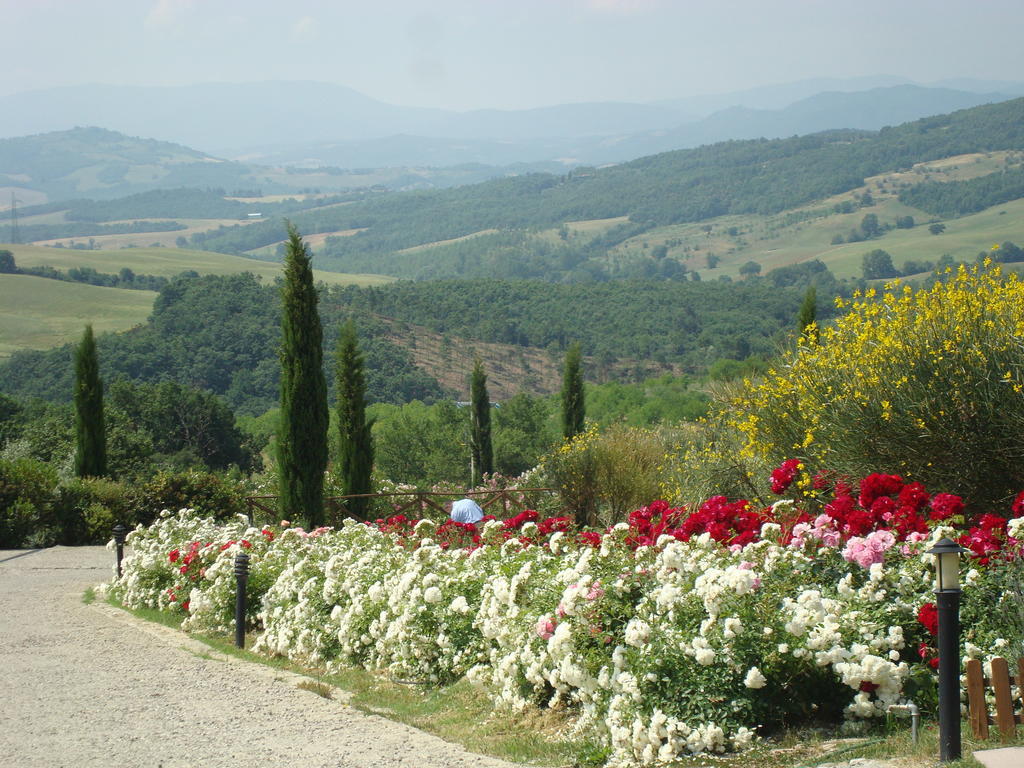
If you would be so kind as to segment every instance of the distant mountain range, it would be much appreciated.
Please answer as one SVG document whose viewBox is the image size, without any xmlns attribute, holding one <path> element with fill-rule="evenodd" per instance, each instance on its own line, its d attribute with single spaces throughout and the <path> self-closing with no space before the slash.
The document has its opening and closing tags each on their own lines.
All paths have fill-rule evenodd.
<svg viewBox="0 0 1024 768">
<path fill-rule="evenodd" d="M 605 103 L 563 105 L 520 111 L 480 110 L 462 113 L 388 105 L 341 86 L 302 82 L 215 84 L 173 88 L 97 86 L 67 87 L 0 97 L 0 190 L 6 199 L 8 188 L 26 202 L 81 197 L 113 197 L 156 188 L 188 186 L 290 192 L 308 189 L 341 190 L 378 185 L 396 189 L 438 188 L 535 171 L 559 171 L 582 165 L 600 165 L 728 140 L 787 137 L 840 128 L 868 130 L 1009 99 L 1024 91 L 1024 84 L 963 81 L 960 88 L 893 84 L 898 78 L 877 77 L 852 80 L 814 80 L 717 96 L 704 96 L 651 104 Z M 103 126 L 95 129 L 66 130 L 75 126 Z"/>
<path fill-rule="evenodd" d="M 892 75 L 846 79 L 815 79 L 730 93 L 688 97 L 647 104 L 613 102 L 566 104 L 520 110 L 478 110 L 462 112 L 390 105 L 340 85 L 312 82 L 215 83 L 175 87 L 88 85 L 37 90 L 0 97 L 0 139 L 91 126 L 187 145 L 219 157 L 260 162 L 321 163 L 353 167 L 407 165 L 417 166 L 477 162 L 491 165 L 558 160 L 577 160 L 588 163 L 622 160 L 665 149 L 683 148 L 730 138 L 770 137 L 806 133 L 826 128 L 874 128 L 1024 94 L 1024 83 L 961 80 L 923 86 Z"/>
</svg>

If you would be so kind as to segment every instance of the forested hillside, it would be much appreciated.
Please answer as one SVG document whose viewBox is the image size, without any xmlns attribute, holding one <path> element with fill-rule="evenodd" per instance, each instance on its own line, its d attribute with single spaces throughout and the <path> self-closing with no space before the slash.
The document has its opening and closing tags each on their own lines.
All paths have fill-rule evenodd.
<svg viewBox="0 0 1024 768">
<path fill-rule="evenodd" d="M 804 287 L 778 287 L 769 280 L 738 285 L 660 281 L 621 281 L 580 286 L 518 281 L 453 281 L 431 283 L 405 283 L 386 288 L 346 289 L 323 286 L 320 308 L 325 330 L 325 360 L 332 361 L 333 344 L 343 318 L 355 316 L 366 359 L 369 396 L 372 401 L 399 403 L 415 399 L 430 401 L 444 394 L 437 380 L 412 364 L 417 335 L 410 323 L 443 335 L 443 346 L 498 342 L 522 348 L 544 349 L 556 364 L 568 343 L 577 339 L 594 362 L 592 374 L 604 379 L 632 359 L 638 363 L 626 378 L 642 379 L 652 373 L 649 362 L 700 372 L 718 360 L 772 355 L 785 334 L 792 332 Z M 105 377 L 154 382 L 168 379 L 222 395 L 237 412 L 256 414 L 276 405 L 280 364 L 277 357 L 280 324 L 278 288 L 249 275 L 177 278 L 159 292 L 149 323 L 126 333 L 100 335 L 97 345 Z M 17 398 L 38 397 L 62 402 L 71 396 L 71 347 L 40 352 L 17 352 L 0 369 L 0 391 Z M 396 338 L 395 323 L 406 327 Z"/>
<path fill-rule="evenodd" d="M 149 323 L 126 333 L 101 335 L 97 343 L 104 377 L 109 381 L 120 376 L 133 380 L 154 382 L 169 379 L 221 395 L 239 413 L 259 413 L 277 404 L 280 366 L 277 356 L 280 332 L 279 292 L 276 286 L 266 285 L 250 274 L 175 279 L 159 293 Z M 432 400 L 443 393 L 437 382 L 413 366 L 409 354 L 383 338 L 384 328 L 367 317 L 359 320 L 367 362 L 368 389 L 372 400 L 399 403 L 414 399 Z M 59 401 L 69 400 L 72 389 L 72 346 L 41 352 L 17 352 L 0 369 L 0 391 L 15 397 L 37 397 Z M 327 362 L 333 360 L 332 349 L 342 317 L 338 308 L 323 304 L 322 308 Z"/>
<path fill-rule="evenodd" d="M 562 280 L 573 266 L 653 227 L 743 213 L 771 214 L 860 187 L 866 177 L 928 161 L 967 153 L 1024 148 L 1024 98 L 921 120 L 876 132 L 837 131 L 779 140 L 734 141 L 647 157 L 605 169 L 578 169 L 564 176 L 533 174 L 447 190 L 386 195 L 350 205 L 294 214 L 294 223 L 305 233 L 360 230 L 349 237 L 330 238 L 318 252 L 321 266 L 342 271 L 386 273 L 404 277 L 425 277 L 422 255 L 404 249 L 490 231 L 535 231 L 576 221 L 624 217 L 628 219 L 594 243 L 542 246 L 531 240 L 532 248 L 548 248 L 548 253 L 520 249 L 507 255 L 506 274 L 536 276 L 535 258 L 551 266 L 550 276 Z M 281 222 L 270 221 L 246 227 L 226 228 L 213 235 L 196 236 L 194 245 L 238 254 L 283 240 Z M 442 276 L 457 276 L 457 258 Z"/>
</svg>

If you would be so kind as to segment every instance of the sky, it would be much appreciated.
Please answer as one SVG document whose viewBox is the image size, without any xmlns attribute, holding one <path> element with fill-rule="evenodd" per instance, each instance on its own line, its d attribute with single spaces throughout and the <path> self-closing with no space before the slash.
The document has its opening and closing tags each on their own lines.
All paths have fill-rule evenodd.
<svg viewBox="0 0 1024 768">
<path fill-rule="evenodd" d="M 812 78 L 892 74 L 926 84 L 950 78 L 1024 80 L 1024 47 L 1018 42 L 1024 19 L 1022 0 L 544 0 L 0 0 L 0 43 L 4 52 L 0 94 L 79 84 L 157 85 L 278 80 L 312 80 L 343 85 L 389 103 L 461 110 L 484 108 L 520 109 L 561 103 L 595 101 L 648 101 L 733 91 Z"/>
</svg>

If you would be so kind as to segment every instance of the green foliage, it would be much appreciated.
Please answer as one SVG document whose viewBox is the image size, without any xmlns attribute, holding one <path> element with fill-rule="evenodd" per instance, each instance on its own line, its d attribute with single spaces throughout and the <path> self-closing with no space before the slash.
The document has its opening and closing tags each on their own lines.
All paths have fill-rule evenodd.
<svg viewBox="0 0 1024 768">
<path fill-rule="evenodd" d="M 470 440 L 472 456 L 472 475 L 471 484 L 476 487 L 481 481 L 482 477 L 493 473 L 494 467 L 491 431 L 491 406 L 486 385 L 486 376 L 481 359 L 476 358 L 470 380 Z"/>
<path fill-rule="evenodd" d="M 246 498 L 248 492 L 245 485 L 220 474 L 191 470 L 184 472 L 160 472 L 132 490 L 132 502 L 137 522 L 148 525 L 165 509 L 173 511 L 185 508 L 195 509 L 200 515 L 223 519 L 249 513 Z"/>
<path fill-rule="evenodd" d="M 637 427 L 651 426 L 697 420 L 706 415 L 711 400 L 706 393 L 695 388 L 687 378 L 666 374 L 635 384 L 612 382 L 600 384 L 586 383 L 587 417 L 603 427 L 618 422 Z M 738 361 L 730 360 L 729 363 L 742 367 Z"/>
<path fill-rule="evenodd" d="M 108 395 L 109 404 L 118 409 L 131 427 L 148 435 L 154 452 L 169 457 L 177 455 L 179 461 L 194 457 L 194 465 L 214 469 L 225 469 L 233 465 L 245 469 L 251 468 L 252 457 L 243 435 L 236 425 L 233 413 L 218 396 L 171 381 L 135 384 L 122 379 L 111 385 Z"/>
<path fill-rule="evenodd" d="M 75 353 L 75 381 L 74 396 L 76 441 L 75 464 L 75 475 L 97 477 L 107 473 L 107 453 L 103 401 L 103 386 L 99 376 L 99 369 L 95 342 L 91 325 L 87 325 L 82 340 Z"/>
<path fill-rule="evenodd" d="M 494 412 L 495 429 L 494 440 L 495 470 L 507 477 L 516 477 L 536 466 L 544 454 L 548 452 L 558 439 L 554 424 L 554 410 L 550 400 L 520 392 L 501 404 Z"/>
<path fill-rule="evenodd" d="M 750 260 L 739 267 L 739 274 L 749 278 L 760 274 L 761 270 L 761 266 L 758 262 Z"/>
<path fill-rule="evenodd" d="M 57 482 L 57 474 L 52 466 L 36 460 L 24 458 L 10 460 L 0 458 L 0 548 L 16 548 L 31 543 L 45 544 L 52 533 L 46 529 L 51 527 L 50 510 L 52 499 L 52 490 Z"/>
<path fill-rule="evenodd" d="M 321 323 L 317 308 L 318 298 L 313 282 L 310 254 L 297 230 L 289 224 L 289 240 L 286 252 L 282 289 L 281 402 L 281 426 L 276 444 L 279 479 L 279 502 L 282 516 L 287 519 L 304 519 L 309 529 L 321 526 L 323 518 L 323 478 L 327 462 L 327 437 L 328 415 L 326 383 L 323 368 L 323 343 Z"/>
<path fill-rule="evenodd" d="M 899 199 L 905 204 L 944 218 L 955 217 L 977 212 L 996 205 L 1024 197 L 1024 169 L 1016 168 L 997 172 L 971 179 L 944 182 L 924 181 L 900 192 Z"/>
<path fill-rule="evenodd" d="M 584 431 L 585 411 L 585 395 L 583 382 L 581 349 L 579 343 L 575 342 L 569 348 L 565 356 L 561 394 L 562 412 L 562 434 L 565 439 L 570 439 Z"/>
<path fill-rule="evenodd" d="M 816 342 L 818 338 L 818 330 L 816 321 L 817 307 L 817 294 L 815 286 L 811 285 L 808 288 L 806 293 L 798 315 L 797 327 L 798 333 L 805 336 L 810 342 Z"/>
<path fill-rule="evenodd" d="M 469 481 L 468 420 L 465 413 L 449 400 L 442 400 L 431 406 L 415 401 L 400 407 L 387 405 L 376 406 L 372 409 L 375 414 L 374 437 L 376 449 L 376 471 L 384 477 L 425 488 L 444 480 L 466 486 Z"/>
<path fill-rule="evenodd" d="M 158 295 L 147 323 L 123 334 L 103 334 L 96 340 L 108 375 L 138 382 L 154 382 L 168 379 L 222 396 L 237 413 L 260 414 L 279 402 L 280 363 L 276 355 L 281 322 L 280 291 L 248 273 L 227 276 L 177 277 Z M 402 402 L 411 399 L 433 399 L 442 393 L 438 383 L 413 365 L 410 355 L 385 338 L 385 324 L 359 313 L 366 357 L 368 397 L 372 401 Z M 67 401 L 72 387 L 72 357 L 70 347 L 40 352 L 18 352 L 5 364 L 0 364 L 0 390 L 20 398 L 39 397 L 55 401 Z M 321 308 L 326 327 L 339 327 L 343 316 L 351 314 L 350 308 L 331 302 Z"/>
<path fill-rule="evenodd" d="M 338 458 L 337 465 L 341 478 L 341 495 L 371 493 L 374 452 L 372 437 L 373 420 L 366 420 L 364 359 L 359 349 L 355 325 L 350 319 L 342 328 L 336 348 L 335 362 L 336 370 L 336 416 L 338 435 Z M 368 503 L 368 499 L 350 499 L 347 504 L 348 512 L 358 519 L 364 518 Z"/>
<path fill-rule="evenodd" d="M 595 426 L 578 434 L 544 457 L 541 465 L 544 476 L 558 491 L 566 510 L 572 513 L 580 524 L 603 527 L 620 521 L 627 512 L 660 497 L 661 475 L 668 455 L 672 449 L 674 439 L 671 432 L 631 427 L 617 424 L 599 433 Z"/>
<path fill-rule="evenodd" d="M 13 253 L 8 250 L 0 250 L 0 273 L 13 274 L 18 272 Z"/>
<path fill-rule="evenodd" d="M 865 279 L 889 279 L 899 276 L 893 264 L 891 255 L 887 251 L 880 249 L 875 249 L 863 255 L 862 266 L 862 272 Z"/>
</svg>

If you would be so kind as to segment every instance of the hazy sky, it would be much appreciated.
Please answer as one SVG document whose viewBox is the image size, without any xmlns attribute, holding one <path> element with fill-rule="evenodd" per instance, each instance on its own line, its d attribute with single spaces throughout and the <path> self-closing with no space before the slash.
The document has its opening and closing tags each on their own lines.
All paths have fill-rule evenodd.
<svg viewBox="0 0 1024 768">
<path fill-rule="evenodd" d="M 4 54 L 0 95 L 46 87 L 86 83 L 176 85 L 210 81 L 313 80 L 346 85 L 375 98 L 397 104 L 465 109 L 486 107 L 521 108 L 576 101 L 619 100 L 643 101 L 733 90 L 810 78 L 894 74 L 926 83 L 953 77 L 1024 80 L 1024 48 L 1018 39 L 1024 26 L 1024 3 L 1019 0 L 575 0 L 0 0 L 0 42 Z"/>
</svg>

